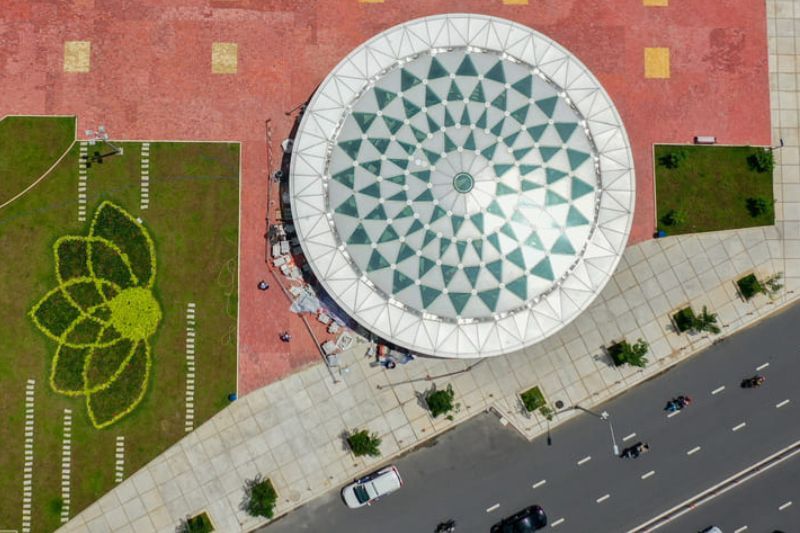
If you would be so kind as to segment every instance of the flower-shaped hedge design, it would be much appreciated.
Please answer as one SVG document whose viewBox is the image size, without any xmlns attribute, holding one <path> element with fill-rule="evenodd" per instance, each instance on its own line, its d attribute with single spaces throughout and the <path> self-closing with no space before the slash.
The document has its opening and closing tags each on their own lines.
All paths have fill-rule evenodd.
<svg viewBox="0 0 800 533">
<path fill-rule="evenodd" d="M 109 426 L 130 413 L 141 401 L 146 391 L 151 362 L 150 337 L 155 331 L 162 317 L 160 306 L 152 292 L 156 271 L 156 261 L 153 241 L 144 226 L 126 211 L 113 203 L 103 202 L 96 210 L 87 236 L 63 236 L 54 242 L 55 270 L 58 286 L 47 293 L 30 311 L 30 316 L 39 329 L 58 344 L 51 366 L 50 384 L 54 391 L 69 396 L 84 396 L 89 417 L 97 429 Z"/>
</svg>

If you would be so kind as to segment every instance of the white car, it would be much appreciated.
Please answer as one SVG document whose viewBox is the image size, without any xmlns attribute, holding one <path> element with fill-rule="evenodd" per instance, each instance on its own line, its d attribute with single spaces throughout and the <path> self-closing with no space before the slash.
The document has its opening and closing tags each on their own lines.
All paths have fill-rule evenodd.
<svg viewBox="0 0 800 533">
<path fill-rule="evenodd" d="M 389 466 L 367 475 L 355 481 L 341 490 L 342 497 L 348 507 L 353 509 L 362 507 L 370 504 L 383 496 L 391 493 L 399 489 L 403 483 L 398 470 L 395 466 Z"/>
</svg>

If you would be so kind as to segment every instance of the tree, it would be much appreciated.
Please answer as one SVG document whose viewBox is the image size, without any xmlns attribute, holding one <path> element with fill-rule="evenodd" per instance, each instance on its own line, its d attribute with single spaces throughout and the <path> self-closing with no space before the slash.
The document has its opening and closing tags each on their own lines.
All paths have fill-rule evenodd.
<svg viewBox="0 0 800 533">
<path fill-rule="evenodd" d="M 434 387 L 425 397 L 426 403 L 433 417 L 435 418 L 442 414 L 446 414 L 453 410 L 454 406 L 453 402 L 455 394 L 452 385 L 448 385 L 446 389 L 442 389 L 438 390 Z"/>
<path fill-rule="evenodd" d="M 687 156 L 686 150 L 678 148 L 679 149 L 673 149 L 663 155 L 660 159 L 661 164 L 665 167 L 671 169 L 677 169 L 682 162 L 686 160 Z"/>
<path fill-rule="evenodd" d="M 687 218 L 686 214 L 683 210 L 677 209 L 670 209 L 662 218 L 662 223 L 667 226 L 674 226 L 681 225 L 685 224 Z"/>
<path fill-rule="evenodd" d="M 272 518 L 277 499 L 277 494 L 272 485 L 270 479 L 263 479 L 259 473 L 254 479 L 246 480 L 245 489 L 245 495 L 241 507 L 245 511 L 252 516 L 259 516 L 268 518 Z"/>
<path fill-rule="evenodd" d="M 717 323 L 718 315 L 715 313 L 710 313 L 707 308 L 707 306 L 703 306 L 702 312 L 698 315 L 695 316 L 691 326 L 695 331 L 700 332 L 706 331 L 716 335 L 721 331 Z"/>
<path fill-rule="evenodd" d="M 348 444 L 355 456 L 362 456 L 366 455 L 375 457 L 380 455 L 379 447 L 382 441 L 375 433 L 370 434 L 367 430 L 357 430 L 347 437 Z"/>
<path fill-rule="evenodd" d="M 766 214 L 769 210 L 771 202 L 763 197 L 751 197 L 746 199 L 746 206 L 749 213 L 751 217 L 755 218 L 761 215 Z"/>
<path fill-rule="evenodd" d="M 648 343 L 639 337 L 637 342 L 632 345 L 625 340 L 620 341 L 609 348 L 609 353 L 616 366 L 627 364 L 638 367 L 644 367 L 647 363 L 646 355 L 649 349 Z"/>
<path fill-rule="evenodd" d="M 758 149 L 748 157 L 748 163 L 751 169 L 761 173 L 766 172 L 772 172 L 774 167 L 774 159 L 772 150 L 768 149 Z"/>
</svg>

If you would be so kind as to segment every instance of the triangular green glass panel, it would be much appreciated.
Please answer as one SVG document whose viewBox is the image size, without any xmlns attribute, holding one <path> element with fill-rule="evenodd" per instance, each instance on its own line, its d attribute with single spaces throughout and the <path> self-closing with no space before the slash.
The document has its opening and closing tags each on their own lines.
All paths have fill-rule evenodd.
<svg viewBox="0 0 800 533">
<path fill-rule="evenodd" d="M 551 264 L 549 258 L 545 257 L 531 269 L 530 273 L 539 277 L 550 281 L 554 281 L 554 276 Z"/>
<path fill-rule="evenodd" d="M 495 143 L 484 149 L 481 153 L 486 159 L 491 160 L 492 160 L 493 157 L 498 143 Z"/>
<path fill-rule="evenodd" d="M 532 82 L 533 80 L 531 74 L 513 84 L 512 87 L 528 98 L 531 98 L 532 94 Z"/>
<path fill-rule="evenodd" d="M 451 127 L 455 125 L 456 124 L 449 110 L 445 108 L 445 112 L 444 123 L 445 127 Z"/>
<path fill-rule="evenodd" d="M 487 239 L 492 246 L 499 252 L 501 251 L 499 240 L 499 237 L 497 233 L 491 233 L 487 238 Z"/>
<path fill-rule="evenodd" d="M 420 256 L 419 260 L 418 277 L 421 278 L 431 269 L 435 266 L 435 261 L 431 260 L 425 256 Z"/>
<path fill-rule="evenodd" d="M 402 99 L 405 114 L 408 119 L 412 117 L 421 111 L 421 108 L 417 106 L 409 100 L 405 98 Z"/>
<path fill-rule="evenodd" d="M 416 171 L 411 173 L 411 175 L 423 182 L 427 184 L 430 180 L 430 171 L 424 170 L 426 171 Z"/>
<path fill-rule="evenodd" d="M 495 278 L 498 282 L 502 282 L 502 260 L 497 260 L 486 264 L 486 268 Z"/>
<path fill-rule="evenodd" d="M 528 133 L 530 134 L 534 141 L 538 142 L 542 136 L 544 132 L 549 125 L 545 123 L 527 128 Z"/>
<path fill-rule="evenodd" d="M 398 270 L 395 269 L 393 277 L 393 286 L 392 290 L 394 293 L 398 293 L 409 286 L 414 284 L 414 280 L 404 274 Z"/>
<path fill-rule="evenodd" d="M 415 138 L 418 142 L 422 142 L 423 140 L 427 139 L 427 133 L 419 129 L 412 125 L 410 126 Z"/>
<path fill-rule="evenodd" d="M 435 79 L 443 77 L 449 76 L 449 72 L 444 68 L 438 60 L 434 57 L 431 62 L 428 74 L 428 79 Z"/>
<path fill-rule="evenodd" d="M 382 204 L 377 205 L 371 212 L 364 217 L 365 219 L 374 220 L 386 220 L 387 216 L 384 209 Z"/>
<path fill-rule="evenodd" d="M 522 175 L 526 175 L 541 167 L 538 165 L 521 164 L 520 167 L 520 171 Z"/>
<path fill-rule="evenodd" d="M 521 189 L 523 192 L 537 189 L 541 187 L 542 186 L 538 184 L 533 182 L 526 179 L 522 179 L 521 182 Z"/>
<path fill-rule="evenodd" d="M 515 150 L 514 149 L 513 155 L 516 160 L 522 159 L 522 158 L 530 152 L 533 148 L 534 147 L 526 147 L 528 148 L 523 148 Z"/>
<path fill-rule="evenodd" d="M 451 81 L 447 97 L 447 101 L 456 101 L 463 100 L 464 97 L 455 81 Z"/>
<path fill-rule="evenodd" d="M 441 207 L 438 205 L 436 205 L 431 216 L 430 223 L 434 222 L 440 218 L 446 215 L 446 210 L 445 210 Z"/>
<path fill-rule="evenodd" d="M 441 240 L 440 238 L 440 248 L 439 253 L 440 257 L 443 256 L 446 251 L 450 246 L 452 242 L 450 239 L 446 238 L 442 238 Z"/>
<path fill-rule="evenodd" d="M 442 264 L 440 268 L 441 268 L 442 276 L 444 281 L 444 285 L 447 286 L 452 280 L 452 279 L 458 270 L 456 267 L 444 264 Z"/>
<path fill-rule="evenodd" d="M 397 193 L 388 198 L 387 201 L 393 201 L 406 202 L 408 199 L 405 191 L 401 191 Z"/>
<path fill-rule="evenodd" d="M 355 120 L 363 133 L 367 133 L 366 132 L 377 117 L 377 115 L 373 113 L 354 112 L 352 115 Z"/>
<path fill-rule="evenodd" d="M 405 169 L 407 168 L 408 164 L 408 160 L 406 159 L 396 159 L 390 158 L 389 161 L 400 168 Z"/>
<path fill-rule="evenodd" d="M 550 97 L 536 101 L 537 106 L 551 119 L 558 100 L 557 96 Z"/>
<path fill-rule="evenodd" d="M 554 155 L 558 153 L 561 149 L 560 147 L 540 146 L 539 149 L 542 156 L 545 162 L 549 161 Z"/>
<path fill-rule="evenodd" d="M 469 98 L 472 101 L 480 103 L 485 103 L 486 99 L 485 98 L 485 94 L 483 88 L 482 82 L 479 82 L 473 90 Z"/>
<path fill-rule="evenodd" d="M 465 220 L 463 216 L 457 215 L 452 215 L 451 219 L 451 223 L 453 230 L 453 235 L 457 234 L 464 221 Z"/>
<path fill-rule="evenodd" d="M 579 124 L 575 123 L 555 123 L 554 125 L 562 141 L 566 143 Z"/>
<path fill-rule="evenodd" d="M 396 98 L 397 95 L 394 93 L 378 87 L 377 86 L 374 90 L 376 101 L 378 105 L 381 110 L 383 109 Z"/>
<path fill-rule="evenodd" d="M 344 170 L 333 175 L 332 178 L 337 181 L 349 188 L 353 188 L 354 184 L 355 167 L 349 167 Z"/>
<path fill-rule="evenodd" d="M 421 83 L 420 79 L 406 69 L 401 69 L 401 90 L 405 91 Z"/>
<path fill-rule="evenodd" d="M 458 253 L 459 260 L 463 260 L 463 257 L 467 247 L 467 242 L 462 240 L 458 240 L 456 243 L 457 255 Z"/>
<path fill-rule="evenodd" d="M 431 151 L 423 148 L 423 152 L 430 163 L 434 165 L 441 159 L 441 154 L 434 152 Z"/>
<path fill-rule="evenodd" d="M 507 255 L 507 259 L 511 262 L 519 267 L 524 270 L 526 267 L 524 257 L 520 248 L 517 248 Z"/>
<path fill-rule="evenodd" d="M 406 244 L 405 243 L 401 243 L 396 262 L 399 263 L 408 258 L 416 255 L 415 250 Z"/>
<path fill-rule="evenodd" d="M 414 212 L 412 208 L 409 206 L 405 206 L 395 217 L 395 219 L 398 219 L 405 218 L 413 216 Z"/>
<path fill-rule="evenodd" d="M 487 127 L 488 123 L 488 113 L 485 109 L 479 118 L 476 122 L 475 125 L 477 128 L 484 129 Z"/>
<path fill-rule="evenodd" d="M 510 224 L 507 223 L 502 226 L 501 225 L 500 231 L 509 237 L 513 240 L 517 240 L 517 237 Z"/>
<path fill-rule="evenodd" d="M 367 270 L 368 272 L 386 268 L 390 266 L 389 262 L 377 251 L 379 250 L 373 250 L 367 266 Z"/>
<path fill-rule="evenodd" d="M 381 172 L 382 161 L 378 159 L 379 160 L 374 160 L 361 163 L 361 167 L 367 171 L 375 175 L 375 176 L 379 176 Z"/>
<path fill-rule="evenodd" d="M 425 230 L 425 235 L 423 240 L 422 249 L 426 246 L 436 238 L 436 233 L 433 232 L 429 230 Z"/>
<path fill-rule="evenodd" d="M 371 244 L 371 240 L 369 236 L 365 230 L 362 224 L 359 224 L 347 240 L 347 244 Z"/>
<path fill-rule="evenodd" d="M 478 292 L 478 296 L 481 300 L 487 307 L 490 311 L 494 312 L 498 301 L 499 295 L 500 290 L 498 288 Z"/>
<path fill-rule="evenodd" d="M 425 103 L 426 107 L 431 107 L 440 103 L 441 103 L 441 99 L 439 97 L 430 87 L 431 86 L 426 86 L 426 92 Z"/>
<path fill-rule="evenodd" d="M 551 184 L 563 178 L 569 174 L 562 171 L 552 168 L 546 168 L 546 174 L 547 184 Z"/>
<path fill-rule="evenodd" d="M 420 285 L 420 293 L 423 305 L 426 309 L 429 306 L 441 295 L 441 291 L 424 285 Z"/>
<path fill-rule="evenodd" d="M 444 151 L 447 152 L 451 152 L 456 150 L 457 149 L 457 145 L 453 142 L 447 134 L 444 134 Z"/>
<path fill-rule="evenodd" d="M 558 205 L 562 204 L 567 203 L 567 200 L 558 194 L 550 190 L 548 190 L 546 194 L 545 205 L 547 206 L 554 205 Z"/>
<path fill-rule="evenodd" d="M 373 183 L 358 191 L 359 193 L 367 195 L 376 198 L 380 198 L 381 194 L 380 183 Z"/>
<path fill-rule="evenodd" d="M 496 195 L 499 196 L 511 194 L 516 194 L 518 191 L 507 185 L 501 182 L 496 184 Z M 501 172 L 498 170 L 498 166 L 504 166 L 513 167 L 513 165 L 503 165 L 495 164 L 495 172 Z"/>
<path fill-rule="evenodd" d="M 555 242 L 551 248 L 550 252 L 554 254 L 565 255 L 571 255 L 575 254 L 575 250 L 566 235 L 562 234 Z"/>
<path fill-rule="evenodd" d="M 351 159 L 356 160 L 359 152 L 362 141 L 361 139 L 356 139 L 354 140 L 344 141 L 339 143 L 339 146 Z"/>
<path fill-rule="evenodd" d="M 573 177 L 572 181 L 571 196 L 573 200 L 580 197 L 590 193 L 594 193 L 594 189 L 592 186 L 581 180 Z"/>
<path fill-rule="evenodd" d="M 521 124 L 524 124 L 526 118 L 529 110 L 530 106 L 526 104 L 511 113 L 510 116 L 516 120 Z"/>
<path fill-rule="evenodd" d="M 532 232 L 525 241 L 525 245 L 541 250 L 545 250 L 540 238 L 536 232 Z"/>
<path fill-rule="evenodd" d="M 469 266 L 464 268 L 464 272 L 472 287 L 475 288 L 477 281 L 478 276 L 480 272 L 480 266 Z"/>
<path fill-rule="evenodd" d="M 483 241 L 482 239 L 476 239 L 472 241 L 472 245 L 478 257 L 482 259 Z"/>
<path fill-rule="evenodd" d="M 370 143 L 382 154 L 385 153 L 390 143 L 390 139 L 380 138 L 369 138 Z"/>
<path fill-rule="evenodd" d="M 417 219 L 415 219 L 412 223 L 407 232 L 406 233 L 407 237 L 418 231 L 424 228 L 423 224 Z"/>
<path fill-rule="evenodd" d="M 496 136 L 500 136 L 502 133 L 503 128 L 505 120 L 505 117 L 503 117 L 493 126 L 491 130 L 490 130 L 492 134 Z"/>
<path fill-rule="evenodd" d="M 468 302 L 470 298 L 470 293 L 461 293 L 451 292 L 447 294 L 457 314 L 460 315 L 462 311 Z"/>
<path fill-rule="evenodd" d="M 396 175 L 385 179 L 388 180 L 386 181 L 402 186 L 406 184 L 406 180 L 405 175 Z"/>
<path fill-rule="evenodd" d="M 487 79 L 491 79 L 500 83 L 506 83 L 506 79 L 502 63 L 502 61 L 495 62 L 495 65 L 483 76 Z"/>
<path fill-rule="evenodd" d="M 460 119 L 459 123 L 464 126 L 469 126 L 471 123 L 471 119 L 469 115 L 468 107 L 466 106 L 465 106 Z"/>
<path fill-rule="evenodd" d="M 589 220 L 577 209 L 573 206 L 570 206 L 569 212 L 568 212 L 566 224 L 568 227 L 584 225 L 589 223 Z"/>
<path fill-rule="evenodd" d="M 430 133 L 434 133 L 439 131 L 441 130 L 441 126 L 435 121 L 433 119 L 429 113 L 426 117 L 427 119 L 428 129 Z"/>
<path fill-rule="evenodd" d="M 519 135 L 520 132 L 516 132 L 504 137 L 503 141 L 508 147 L 512 147 L 512 146 L 516 140 Z"/>
<path fill-rule="evenodd" d="M 397 142 L 401 147 L 408 155 L 412 155 L 415 151 L 416 150 L 416 146 L 412 144 L 403 142 L 401 141 L 397 141 Z"/>
<path fill-rule="evenodd" d="M 484 229 L 484 215 L 481 213 L 480 213 L 470 216 L 470 220 L 479 232 L 483 233 Z"/>
<path fill-rule="evenodd" d="M 507 105 L 507 95 L 505 89 L 492 101 L 491 105 L 505 112 Z"/>
<path fill-rule="evenodd" d="M 469 56 L 470 55 L 466 55 L 455 73 L 460 76 L 477 76 L 478 73 L 474 65 Z"/>
<path fill-rule="evenodd" d="M 382 118 L 390 132 L 394 134 L 403 126 L 403 122 L 394 118 L 384 115 Z"/>
<path fill-rule="evenodd" d="M 506 284 L 506 289 L 508 290 L 522 300 L 527 300 L 527 276 L 522 276 Z"/>
<path fill-rule="evenodd" d="M 577 169 L 580 165 L 590 157 L 590 154 L 584 152 L 571 149 L 567 149 L 567 154 L 571 169 L 573 170 Z"/>
<path fill-rule="evenodd" d="M 433 196 L 431 190 L 426 188 L 426 189 L 413 200 L 416 202 L 420 202 L 425 201 L 429 202 L 433 200 Z"/>
<path fill-rule="evenodd" d="M 487 212 L 491 213 L 500 217 L 505 217 L 504 213 L 497 202 L 494 199 L 487 207 Z"/>
<path fill-rule="evenodd" d="M 474 132 L 471 131 L 466 140 L 464 144 L 464 149 L 469 150 L 474 150 L 476 149 L 476 145 L 474 136 Z"/>
<path fill-rule="evenodd" d="M 515 210 L 512 215 L 511 220 L 517 222 L 521 224 L 528 224 L 528 220 L 522 212 L 518 210 Z"/>
<path fill-rule="evenodd" d="M 354 196 L 350 196 L 347 200 L 335 208 L 335 212 L 341 214 L 350 216 L 356 218 L 359 216 L 356 201 Z"/>
<path fill-rule="evenodd" d="M 397 240 L 399 237 L 398 233 L 395 231 L 392 225 L 387 225 L 385 229 L 380 236 L 378 240 L 379 243 L 382 243 Z"/>
</svg>

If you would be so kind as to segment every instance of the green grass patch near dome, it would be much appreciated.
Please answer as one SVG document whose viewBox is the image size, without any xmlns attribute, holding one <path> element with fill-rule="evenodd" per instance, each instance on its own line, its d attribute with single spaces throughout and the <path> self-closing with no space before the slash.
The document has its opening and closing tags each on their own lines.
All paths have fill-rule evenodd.
<svg viewBox="0 0 800 533">
<path fill-rule="evenodd" d="M 689 146 L 655 145 L 655 168 L 657 211 L 657 228 L 671 235 L 762 226 L 774 224 L 773 180 L 772 171 L 759 171 L 752 163 L 755 155 L 765 150 L 761 147 L 741 146 Z M 753 209 L 755 199 L 763 199 L 756 204 L 767 207 L 762 211 Z"/>
</svg>

